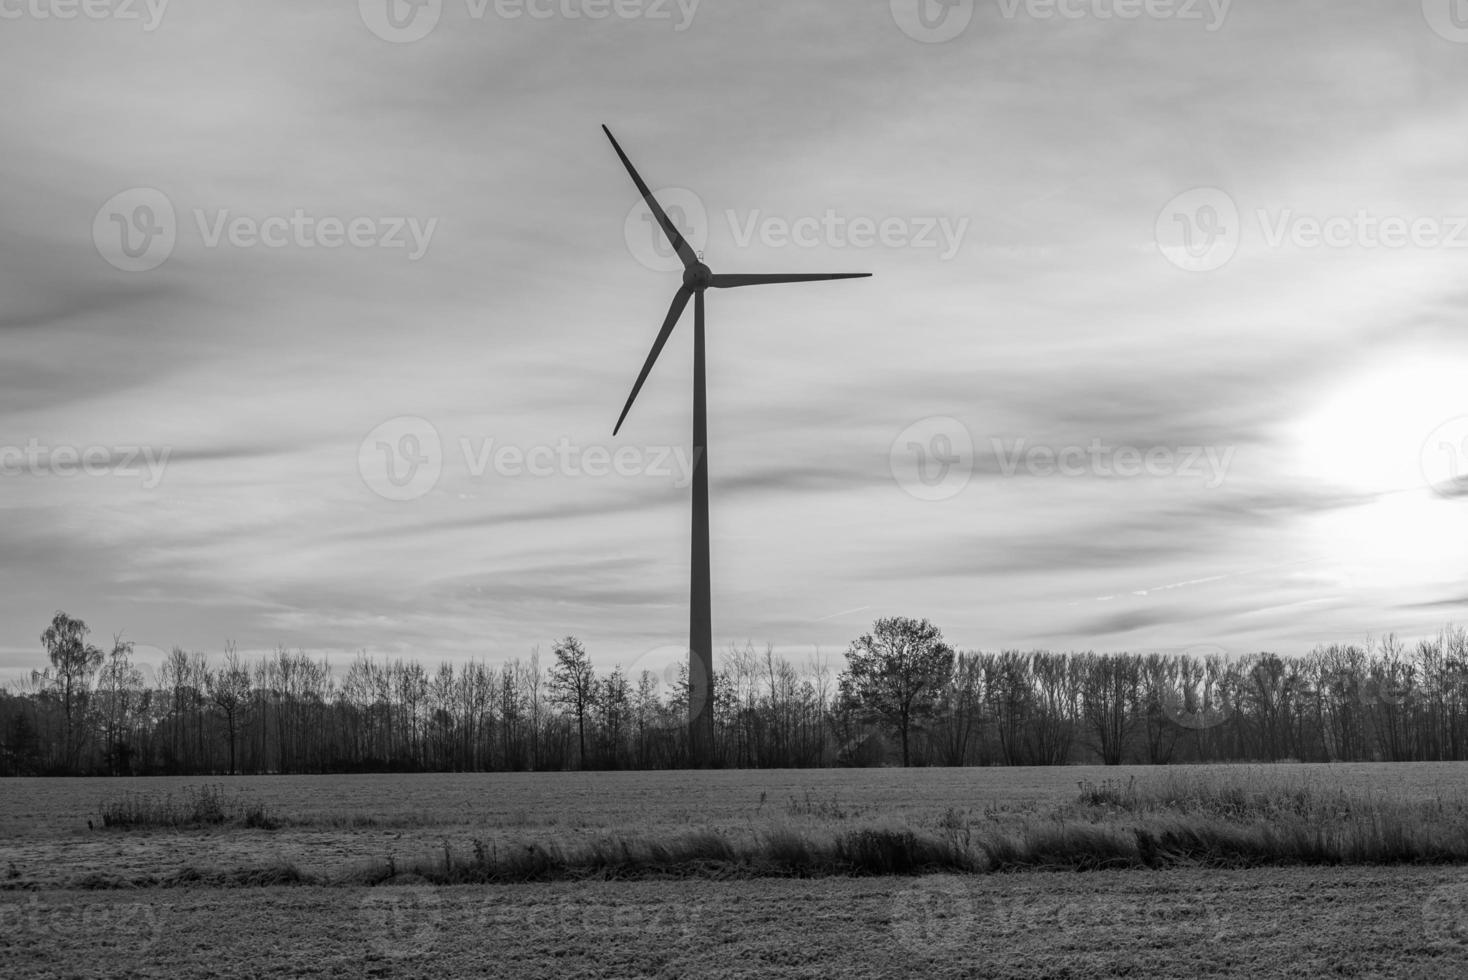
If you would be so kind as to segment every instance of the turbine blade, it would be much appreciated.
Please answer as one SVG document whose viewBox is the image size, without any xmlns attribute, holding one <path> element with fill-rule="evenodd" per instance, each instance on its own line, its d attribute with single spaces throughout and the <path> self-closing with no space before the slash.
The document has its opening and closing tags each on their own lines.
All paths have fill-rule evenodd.
<svg viewBox="0 0 1468 980">
<path fill-rule="evenodd" d="M 614 436 L 618 434 L 626 418 L 656 361 L 693 294 L 693 290 L 686 286 L 681 288 L 675 296 L 667 317 L 655 341 L 649 356 L 635 384 L 614 430 Z"/>
<path fill-rule="evenodd" d="M 735 288 L 749 286 L 862 278 L 871 277 L 870 273 L 856 274 L 783 274 L 761 275 L 722 274 L 711 276 L 709 285 L 714 288 Z"/>
<path fill-rule="evenodd" d="M 698 256 L 669 218 L 616 140 L 607 126 L 602 127 L 637 188 L 663 230 L 668 240 L 679 256 L 685 268 L 694 267 L 699 261 Z"/>
</svg>

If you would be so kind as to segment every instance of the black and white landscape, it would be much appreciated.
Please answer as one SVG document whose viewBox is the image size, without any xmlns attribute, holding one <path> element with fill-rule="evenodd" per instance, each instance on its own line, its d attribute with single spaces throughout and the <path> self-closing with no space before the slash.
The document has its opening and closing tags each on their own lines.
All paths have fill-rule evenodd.
<svg viewBox="0 0 1468 980">
<path fill-rule="evenodd" d="M 409 0 L 0 0 L 0 546 L 0 976 L 1444 976 L 1468 970 L 1468 210 L 1468 1 L 1454 0 Z"/>
</svg>

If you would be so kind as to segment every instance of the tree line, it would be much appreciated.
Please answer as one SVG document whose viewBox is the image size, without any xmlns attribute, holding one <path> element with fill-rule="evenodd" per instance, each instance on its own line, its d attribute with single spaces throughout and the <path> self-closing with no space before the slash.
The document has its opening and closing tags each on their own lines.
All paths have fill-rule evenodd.
<svg viewBox="0 0 1468 980">
<path fill-rule="evenodd" d="M 752 645 L 728 649 L 717 662 L 714 761 L 720 767 L 789 768 L 898 764 L 953 766 L 1283 761 L 1435 761 L 1468 759 L 1468 633 L 1452 628 L 1409 646 L 1391 635 L 1359 645 L 1323 644 L 1307 655 L 1127 654 L 956 651 L 928 621 L 892 617 L 851 643 L 839 664 L 817 654 L 801 664 Z M 175 647 L 151 676 L 134 662 L 132 644 L 117 635 L 107 650 L 92 644 L 86 623 L 59 612 L 40 638 L 49 666 L 0 691 L 0 775 L 284 773 L 678 768 L 688 765 L 687 670 L 598 671 L 583 644 L 573 637 L 503 664 L 444 662 L 431 669 L 416 661 L 358 656 L 342 670 L 299 650 L 246 658 L 229 645 L 217 659 Z"/>
</svg>

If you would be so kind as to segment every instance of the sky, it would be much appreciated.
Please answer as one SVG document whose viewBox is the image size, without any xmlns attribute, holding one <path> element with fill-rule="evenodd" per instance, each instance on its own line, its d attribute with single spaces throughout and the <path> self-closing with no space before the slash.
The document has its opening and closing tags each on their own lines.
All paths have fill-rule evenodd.
<svg viewBox="0 0 1468 980">
<path fill-rule="evenodd" d="M 169 650 L 302 649 L 343 664 L 353 655 L 500 662 L 577 634 L 599 666 L 635 667 L 687 642 L 692 322 L 677 329 L 619 436 L 611 430 L 680 280 L 599 126 L 605 122 L 717 272 L 871 272 L 874 278 L 708 294 L 714 642 L 837 656 L 879 616 L 928 617 L 960 648 L 1307 653 L 1315 644 L 1431 634 L 1468 611 L 1468 142 L 1468 14 L 1456 1 L 937 0 L 331 0 L 0 0 L 0 379 L 0 679 L 46 664 L 39 636 L 57 609 L 86 620 L 100 644 L 121 633 L 147 664 Z"/>
</svg>

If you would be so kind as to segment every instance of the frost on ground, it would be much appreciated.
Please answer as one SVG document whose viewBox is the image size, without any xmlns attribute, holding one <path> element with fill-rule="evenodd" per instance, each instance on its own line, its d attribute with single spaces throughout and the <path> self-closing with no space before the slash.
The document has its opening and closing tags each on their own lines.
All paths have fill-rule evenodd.
<svg viewBox="0 0 1468 980">
<path fill-rule="evenodd" d="M 782 977 L 999 976 L 1291 977 L 1328 976 L 1458 978 L 1468 974 L 1468 876 L 1455 869 L 1261 869 L 1235 872 L 1166 871 L 873 879 L 640 882 L 433 888 L 409 881 L 370 889 L 284 888 L 12 893 L 0 894 L 0 962 L 6 975 L 20 977 L 335 976 L 470 977 Z"/>
<path fill-rule="evenodd" d="M 1150 805 L 1131 786 L 1164 775 L 1155 770 L 1069 767 L 1046 770 L 958 770 L 664 773 L 576 773 L 223 779 L 284 819 L 274 829 L 228 824 L 188 828 L 104 829 L 96 822 L 99 802 L 120 792 L 182 793 L 193 780 L 8 780 L 0 797 L 0 977 L 357 976 L 669 977 L 1088 976 L 1356 976 L 1458 978 L 1468 975 L 1468 864 L 1282 868 L 1001 873 L 958 876 L 731 880 L 699 879 L 435 886 L 411 873 L 411 859 L 451 848 L 465 854 L 471 841 L 569 840 L 620 834 L 665 835 L 706 826 L 730 833 L 766 826 L 819 830 L 890 820 L 942 834 L 972 823 L 1045 822 L 1058 806 L 1077 820 L 1132 820 Z M 1383 801 L 1424 801 L 1456 821 L 1467 769 L 1436 765 L 1209 767 L 1197 771 L 1211 780 L 1234 780 L 1283 802 L 1278 780 L 1303 781 L 1328 803 L 1337 788 Z M 228 889 L 190 869 L 264 868 L 293 864 L 309 880 L 335 880 L 337 887 L 274 887 L 274 878 L 235 878 Z M 398 870 L 375 887 L 353 887 L 344 871 L 388 858 Z M 170 887 L 125 887 L 145 877 Z M 1364 821 L 1380 808 L 1350 815 Z"/>
</svg>

